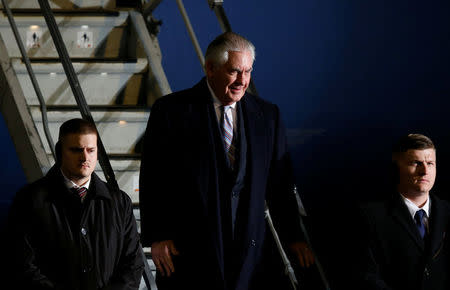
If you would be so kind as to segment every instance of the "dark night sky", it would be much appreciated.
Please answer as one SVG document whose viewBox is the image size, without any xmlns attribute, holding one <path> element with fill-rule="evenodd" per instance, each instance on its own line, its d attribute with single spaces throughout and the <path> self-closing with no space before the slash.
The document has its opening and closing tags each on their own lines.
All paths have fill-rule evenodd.
<svg viewBox="0 0 450 290">
<path fill-rule="evenodd" d="M 381 196 L 389 191 L 390 148 L 395 139 L 406 133 L 417 132 L 429 135 L 436 143 L 438 150 L 438 175 L 435 191 L 445 198 L 449 198 L 450 184 L 446 176 L 450 171 L 449 95 L 450 91 L 450 11 L 448 1 L 373 0 L 359 1 L 342 0 L 290 1 L 225 0 L 224 5 L 234 31 L 248 37 L 256 46 L 257 53 L 253 76 L 260 95 L 264 98 L 279 105 L 288 130 L 288 138 L 293 158 L 296 180 L 311 216 L 329 219 L 327 209 Z M 163 57 L 163 65 L 173 91 L 193 86 L 202 76 L 202 71 L 174 0 L 163 2 L 154 15 L 163 21 L 159 36 Z M 0 125 L 1 149 L 4 163 L 0 170 L 4 202 L 26 181 L 2 119 Z M 220 31 L 216 18 L 205 1 L 184 1 L 203 50 Z"/>
<path fill-rule="evenodd" d="M 449 7 L 444 1 L 429 3 L 418 1 L 347 1 L 326 0 L 316 1 L 285 1 L 277 6 L 274 1 L 238 0 L 226 0 L 224 5 L 234 30 L 253 41 L 257 49 L 253 78 L 261 96 L 279 105 L 288 130 L 297 181 L 306 199 L 314 208 L 315 198 L 338 188 L 356 196 L 361 186 L 371 185 L 367 194 L 374 194 L 385 185 L 382 164 L 389 161 L 389 148 L 395 138 L 407 132 L 423 132 L 433 137 L 439 147 L 445 148 L 449 140 L 446 128 L 448 121 L 447 107 L 449 91 L 450 43 Z M 163 20 L 159 36 L 163 54 L 163 65 L 173 90 L 190 87 L 202 77 L 202 71 L 176 5 L 175 1 L 163 1 L 155 13 L 156 18 Z M 184 1 L 203 52 L 207 45 L 220 31 L 217 20 L 205 1 Z M 3 200 L 7 200 L 25 181 L 3 121 L 1 119 L 2 155 L 7 166 L 0 169 L 4 191 Z M 448 189 L 447 183 L 441 178 L 437 185 Z M 448 153 L 443 148 L 438 156 L 447 158 Z M 329 198 L 334 199 L 340 195 L 330 194 Z"/>
</svg>

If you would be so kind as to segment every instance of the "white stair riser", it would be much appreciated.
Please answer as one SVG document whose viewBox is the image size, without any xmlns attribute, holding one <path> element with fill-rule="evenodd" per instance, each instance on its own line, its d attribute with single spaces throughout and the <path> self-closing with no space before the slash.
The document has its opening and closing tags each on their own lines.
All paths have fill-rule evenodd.
<svg viewBox="0 0 450 290">
<path fill-rule="evenodd" d="M 139 181 L 139 171 L 115 171 L 114 173 L 120 189 L 127 193 L 130 197 L 134 205 L 139 203 L 139 193 L 138 189 Z M 96 173 L 102 180 L 106 180 L 102 171 L 96 171 Z"/>
<path fill-rule="evenodd" d="M 108 57 L 112 58 L 125 57 L 127 52 L 127 36 L 125 24 L 126 24 L 126 13 L 121 17 L 101 17 L 97 18 L 89 17 L 55 17 L 62 37 L 68 51 L 70 57 Z M 43 17 L 29 17 L 17 16 L 15 19 L 18 30 L 29 57 L 40 57 L 57 58 L 58 54 L 55 47 L 51 36 L 44 21 Z M 10 57 L 21 57 L 20 51 L 18 47 L 6 17 L 0 15 L 0 32 L 6 43 L 7 50 Z M 33 47 L 27 46 L 27 38 L 31 32 L 35 32 L 40 35 L 39 42 L 39 47 Z M 86 33 L 89 37 L 88 43 L 91 47 L 83 47 L 82 43 L 78 43 L 79 37 L 79 33 Z"/>
<path fill-rule="evenodd" d="M 105 9 L 111 9 L 115 8 L 116 0 L 68 0 L 66 1 L 49 1 L 49 4 L 52 9 L 66 9 L 89 8 L 99 8 L 101 7 Z M 12 9 L 18 8 L 23 9 L 38 9 L 40 8 L 39 4 L 37 0 L 10 0 L 7 5 Z M 0 2 L 0 7 L 3 8 L 3 7 Z"/>
<path fill-rule="evenodd" d="M 92 112 L 93 117 L 107 153 L 112 154 L 120 154 L 133 153 L 136 144 L 144 133 L 147 123 L 149 113 L 137 112 Z M 63 122 L 73 118 L 81 118 L 80 112 L 57 112 L 48 112 L 49 124 L 48 124 L 51 135 L 55 144 L 57 140 L 59 132 L 59 128 Z M 45 135 L 42 124 L 40 109 L 32 107 L 31 113 L 37 128 L 45 149 L 48 154 L 50 151 Z"/>
<path fill-rule="evenodd" d="M 143 77 L 143 74 L 117 73 L 98 73 L 94 74 L 85 74 L 77 75 L 86 100 L 89 105 L 97 105 L 124 104 L 133 105 L 137 104 Z M 46 74 L 35 74 L 36 78 L 45 101 L 47 105 L 74 105 L 76 102 L 66 76 L 64 74 L 48 73 Z M 20 83 L 28 104 L 38 106 L 39 102 L 28 74 L 17 74 Z M 121 100 L 118 100 L 118 96 L 121 96 Z"/>
</svg>

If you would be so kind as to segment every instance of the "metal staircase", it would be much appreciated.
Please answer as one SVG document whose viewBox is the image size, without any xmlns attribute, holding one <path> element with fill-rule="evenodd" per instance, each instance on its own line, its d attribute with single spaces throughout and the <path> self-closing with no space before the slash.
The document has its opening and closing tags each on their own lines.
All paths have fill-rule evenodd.
<svg viewBox="0 0 450 290">
<path fill-rule="evenodd" d="M 143 15 L 135 9 L 116 7 L 115 0 L 72 0 L 58 1 L 49 1 L 54 18 L 76 74 L 91 115 L 96 124 L 119 186 L 123 190 L 132 198 L 139 227 L 138 190 L 141 144 L 152 104 L 155 99 L 171 92 L 166 78 L 161 66 L 161 54 L 156 35 L 149 33 Z M 0 106 L 28 181 L 33 181 L 44 175 L 54 162 L 52 151 L 45 137 L 42 115 L 42 108 L 26 67 L 6 14 L 6 7 L 1 6 L 0 21 L 0 89 L 1 97 Z M 38 0 L 11 0 L 7 4 L 13 13 L 15 24 L 29 59 L 45 103 L 44 107 L 47 112 L 48 126 L 53 143 L 57 141 L 59 127 L 65 120 L 83 116 L 62 64 L 63 57 L 59 54 L 47 23 L 42 14 Z M 95 171 L 102 179 L 107 180 L 102 169 L 99 165 Z"/>
<path fill-rule="evenodd" d="M 138 35 L 149 32 L 136 31 L 139 21 L 135 11 L 123 10 L 114 6 L 114 1 L 94 0 L 76 1 L 51 1 L 51 7 L 83 92 L 110 159 L 120 188 L 129 194 L 134 204 L 138 206 L 138 184 L 140 143 L 149 115 L 149 107 L 156 98 L 171 91 L 161 68 L 156 78 L 164 80 L 164 87 L 153 84 L 155 72 L 149 71 L 149 61 Z M 10 3 L 18 29 L 31 61 L 34 72 L 44 97 L 48 112 L 48 124 L 53 140 L 57 140 L 58 128 L 66 120 L 81 116 L 57 53 L 44 19 L 40 13 L 39 4 L 33 0 L 21 1 L 16 0 Z M 45 136 L 42 123 L 40 106 L 6 16 L 0 13 L 0 33 L 15 77 L 20 85 L 21 96 L 25 99 L 28 111 L 39 136 Z M 48 142 L 43 138 L 39 147 L 43 148 L 46 154 L 47 162 L 41 162 L 40 167 L 44 172 L 54 162 Z M 157 51 L 152 56 L 152 62 L 161 63 L 158 43 L 155 35 L 149 45 Z M 15 136 L 16 124 L 7 124 L 15 142 L 19 142 Z M 99 165 L 96 171 L 103 178 L 103 173 Z M 7 61 L 3 51 L 1 61 Z M 131 21 L 131 13 L 138 20 Z M 25 160 L 21 160 L 24 167 L 28 166 Z M 8 110 L 3 108 L 4 115 L 8 115 Z M 147 28 L 141 24 L 138 29 Z M 160 57 L 155 61 L 155 55 Z"/>
<path fill-rule="evenodd" d="M 81 117 L 94 120 L 107 156 L 103 156 L 99 146 L 99 164 L 95 172 L 104 180 L 115 183 L 132 198 L 139 230 L 139 174 L 142 139 L 153 102 L 158 98 L 172 92 L 161 65 L 161 53 L 157 38 L 158 24 L 150 15 L 162 0 L 141 0 L 137 1 L 113 0 L 0 0 L 8 3 L 9 9 L 0 4 L 0 81 L 0 106 L 26 177 L 31 182 L 43 176 L 54 163 L 52 144 L 56 143 L 59 127 L 65 120 Z M 215 12 L 223 31 L 230 31 L 231 27 L 222 6 L 224 0 L 208 0 L 209 7 Z M 181 0 L 176 0 L 201 63 L 204 63 L 203 55 Z M 151 272 L 156 270 L 150 260 L 151 267 L 145 268 L 141 289 L 156 289 Z M 24 58 L 13 33 L 15 26 L 27 54 Z M 115 4 L 136 2 L 136 7 L 125 7 Z M 10 9 L 14 16 L 12 25 L 6 14 Z M 26 67 L 29 58 L 33 72 L 29 72 Z M 256 93 L 255 86 L 251 83 L 250 90 Z M 61 54 L 61 46 L 68 51 Z M 55 23 L 48 22 L 49 16 Z M 56 37 L 52 27 L 57 30 Z M 33 84 L 38 83 L 39 89 Z"/>
</svg>

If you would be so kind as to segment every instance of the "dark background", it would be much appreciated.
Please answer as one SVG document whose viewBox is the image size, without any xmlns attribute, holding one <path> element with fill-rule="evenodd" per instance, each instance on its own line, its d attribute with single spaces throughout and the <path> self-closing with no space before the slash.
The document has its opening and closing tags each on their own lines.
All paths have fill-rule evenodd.
<svg viewBox="0 0 450 290">
<path fill-rule="evenodd" d="M 349 275 L 346 266 L 351 264 L 352 256 L 341 252 L 352 251 L 345 246 L 352 237 L 346 227 L 352 223 L 354 203 L 381 198 L 390 193 L 390 148 L 399 136 L 413 132 L 426 134 L 435 142 L 437 149 L 438 177 L 433 191 L 443 198 L 449 199 L 450 143 L 448 98 L 450 91 L 450 11 L 448 1 L 367 0 L 363 1 L 340 0 L 288 1 L 224 0 L 224 6 L 234 30 L 247 37 L 255 44 L 257 53 L 253 77 L 261 97 L 279 105 L 287 128 L 297 183 L 309 216 L 307 221 L 314 239 L 315 245 L 332 281 L 344 285 Z M 163 2 L 154 15 L 163 21 L 159 37 L 163 55 L 163 65 L 173 91 L 193 86 L 202 76 L 202 71 L 174 0 Z M 2 189 L 0 199 L 0 219 L 5 215 L 12 196 L 26 181 L 3 120 L 0 117 L 0 129 L 2 165 L 0 171 Z M 216 18 L 205 1 L 184 1 L 203 50 L 220 31 Z"/>
</svg>

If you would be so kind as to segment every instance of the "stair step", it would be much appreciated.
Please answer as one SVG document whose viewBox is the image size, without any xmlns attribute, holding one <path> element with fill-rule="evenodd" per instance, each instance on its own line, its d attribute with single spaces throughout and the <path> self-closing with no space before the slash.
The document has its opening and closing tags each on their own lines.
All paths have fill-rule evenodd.
<svg viewBox="0 0 450 290">
<path fill-rule="evenodd" d="M 130 38 L 128 39 L 127 27 L 128 12 L 122 11 L 115 16 L 93 16 L 88 14 L 88 16 L 55 16 L 62 38 L 71 57 L 124 57 L 128 54 Z M 37 57 L 49 57 L 58 58 L 57 52 L 43 16 L 30 16 L 26 14 L 20 14 L 14 17 L 19 32 L 24 45 L 30 58 Z M 15 40 L 7 18 L 4 14 L 0 14 L 0 31 L 1 35 L 4 40 Z M 20 51 L 15 41 L 5 41 L 8 53 L 10 57 L 21 57 Z M 33 43 L 33 33 L 40 39 Z M 84 33 L 86 37 L 84 42 L 83 38 Z"/>
<path fill-rule="evenodd" d="M 140 109 L 142 110 L 122 111 L 107 110 L 97 111 L 91 111 L 93 118 L 106 149 L 107 153 L 112 154 L 119 154 L 134 153 L 136 146 L 141 143 L 141 139 L 145 131 L 148 119 L 150 113 L 148 109 Z M 58 111 L 48 111 L 49 130 L 55 143 L 58 137 L 59 129 L 62 123 L 69 119 L 81 117 L 80 111 L 72 110 L 60 110 Z M 30 111 L 40 136 L 44 145 L 44 148 L 49 154 L 50 150 L 45 135 L 42 124 L 41 111 L 38 106 L 30 106 Z"/>
<path fill-rule="evenodd" d="M 52 9 L 74 9 L 87 8 L 91 9 L 96 8 L 112 9 L 116 7 L 116 0 L 66 0 L 64 1 L 49 1 L 49 4 Z M 40 9 L 40 6 L 37 0 L 10 0 L 7 5 L 12 9 Z M 3 5 L 0 4 L 0 6 L 3 10 Z"/>
<path fill-rule="evenodd" d="M 138 104 L 141 98 L 145 104 L 146 92 L 142 88 L 144 82 L 144 74 L 147 69 L 147 59 L 139 59 L 134 62 L 119 63 L 119 62 L 110 63 L 106 62 L 98 63 L 84 63 L 74 62 L 73 65 L 76 72 L 82 89 L 88 104 L 93 105 L 123 104 L 134 105 Z M 74 105 L 76 102 L 61 63 L 33 63 L 32 67 L 45 101 L 49 105 Z M 25 66 L 19 59 L 13 59 L 13 66 L 29 105 L 38 105 L 39 102 Z"/>
</svg>

